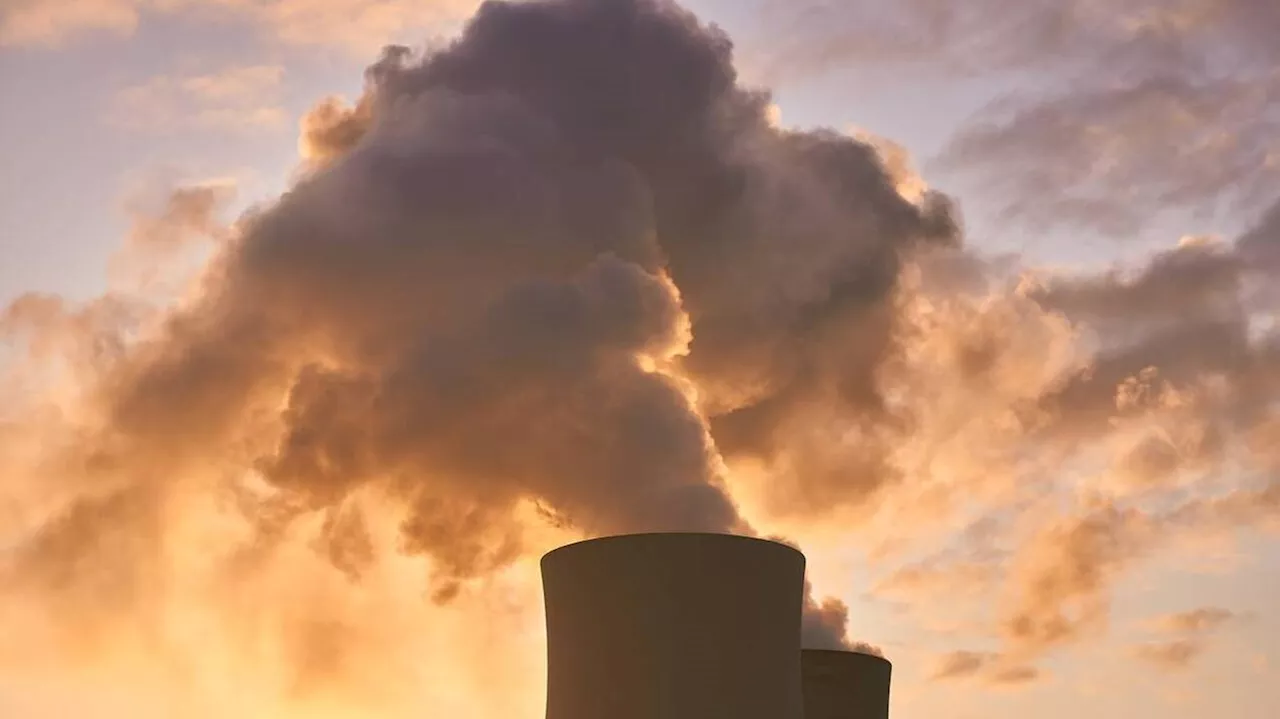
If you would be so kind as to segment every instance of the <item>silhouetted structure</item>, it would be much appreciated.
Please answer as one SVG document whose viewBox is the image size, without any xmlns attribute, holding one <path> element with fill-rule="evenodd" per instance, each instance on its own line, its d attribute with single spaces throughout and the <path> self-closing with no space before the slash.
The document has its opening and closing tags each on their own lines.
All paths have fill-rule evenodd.
<svg viewBox="0 0 1280 719">
<path fill-rule="evenodd" d="M 801 663 L 805 712 L 805 719 L 888 719 L 892 663 L 882 657 L 856 652 L 828 650 L 802 650 Z"/>
<path fill-rule="evenodd" d="M 629 535 L 585 541 L 556 549 L 541 559 L 546 608 L 548 656 L 547 719 L 803 719 L 799 646 L 805 558 L 800 552 L 779 543 L 723 534 L 672 533 Z"/>
</svg>

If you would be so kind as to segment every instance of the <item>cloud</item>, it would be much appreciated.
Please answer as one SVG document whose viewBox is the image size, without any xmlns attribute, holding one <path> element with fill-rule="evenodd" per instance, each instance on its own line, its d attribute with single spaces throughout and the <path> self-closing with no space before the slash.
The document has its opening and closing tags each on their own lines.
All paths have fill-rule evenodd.
<svg viewBox="0 0 1280 719">
<path fill-rule="evenodd" d="M 936 679 L 966 678 L 975 675 L 978 671 L 999 658 L 997 654 L 959 650 L 944 655 L 939 658 L 937 666 L 932 676 Z"/>
<path fill-rule="evenodd" d="M 1274 336 L 1252 329 L 1252 318 L 1268 306 L 1255 290 L 1273 276 L 1275 264 L 1243 257 L 1269 257 L 1268 230 L 1258 228 L 1231 242 L 1185 241 L 1132 267 L 1096 273 L 1025 272 L 1006 284 L 998 265 L 935 252 L 917 255 L 906 276 L 899 351 L 880 378 L 893 391 L 896 419 L 907 418 L 888 466 L 905 476 L 866 500 L 878 513 L 863 523 L 887 556 L 905 557 L 875 589 L 876 594 L 906 603 L 925 618 L 963 616 L 974 605 L 996 608 L 993 631 L 1002 639 L 1001 655 L 1022 662 L 1105 636 L 1113 592 L 1150 557 L 1203 536 L 1273 523 L 1277 507 L 1272 442 L 1276 385 Z M 939 531 L 939 519 L 967 528 L 959 532 Z"/>
<path fill-rule="evenodd" d="M 1017 665 L 1004 668 L 992 674 L 989 680 L 992 685 L 1011 687 L 1021 686 L 1038 681 L 1043 678 L 1043 671 L 1030 665 Z"/>
<path fill-rule="evenodd" d="M 227 18 L 249 23 L 270 39 L 293 45 L 336 47 L 359 53 L 372 53 L 386 43 L 404 39 L 406 33 L 432 28 L 445 28 L 461 20 L 479 4 L 472 0 L 17 0 L 0 11 L 0 45 L 55 45 L 93 31 L 130 35 L 148 17 L 179 13 L 191 14 L 206 21 Z"/>
<path fill-rule="evenodd" d="M 406 34 L 431 29 L 447 29 L 466 18 L 479 4 L 476 0 L 314 0 L 260 0 L 246 5 L 245 11 L 253 21 L 278 40 L 292 45 L 339 47 L 358 54 L 370 54 L 390 42 L 406 40 Z"/>
<path fill-rule="evenodd" d="M 1105 591 L 1113 579 L 1140 550 L 1145 534 L 1150 532 L 1143 515 L 1104 505 L 1088 513 L 1068 516 L 1038 532 L 1016 558 L 1013 604 L 1003 620 L 1002 631 L 1012 645 L 1036 651 L 1078 639 L 1082 633 L 1097 628 L 1105 615 Z"/>
<path fill-rule="evenodd" d="M 120 34 L 130 34 L 138 25 L 140 0 L 13 0 L 0 9 L 0 45 L 40 45 L 61 43 L 69 36 L 89 31 L 104 31 Z"/>
<path fill-rule="evenodd" d="M 230 238 L 233 232 L 222 215 L 236 195 L 237 185 L 233 179 L 216 178 L 211 180 L 167 186 L 158 207 L 152 206 L 153 200 L 140 195 L 128 202 L 126 209 L 134 221 L 122 248 L 112 257 L 109 271 L 113 276 L 113 284 L 122 284 L 141 292 L 153 292 L 157 290 L 179 291 L 184 283 L 178 265 L 197 265 L 204 256 L 200 251 Z"/>
<path fill-rule="evenodd" d="M 223 231 L 223 225 L 218 219 L 218 214 L 235 195 L 235 182 L 228 180 L 213 180 L 208 182 L 187 184 L 173 189 L 168 193 L 159 211 L 145 211 L 141 206 L 133 208 L 135 222 L 126 243 L 131 248 L 144 251 L 161 251 L 178 248 L 198 237 L 216 236 Z"/>
<path fill-rule="evenodd" d="M 372 105 L 366 100 L 355 106 L 349 106 L 341 97 L 329 97 L 321 101 L 305 114 L 300 123 L 299 153 L 303 160 L 314 166 L 319 166 L 348 152 L 366 131 L 371 120 Z"/>
<path fill-rule="evenodd" d="M 986 685 L 1000 687 L 1016 687 L 1032 683 L 1042 678 L 1042 672 L 1034 666 L 1010 663 L 1007 658 L 998 653 L 958 650 L 942 655 L 938 657 L 930 679 L 936 681 L 947 681 L 980 679 Z"/>
<path fill-rule="evenodd" d="M 1135 658 L 1156 668 L 1167 671 L 1179 671 L 1187 669 L 1199 659 L 1209 648 L 1210 635 L 1228 623 L 1240 619 L 1240 614 L 1218 607 L 1202 607 L 1194 610 L 1157 617 L 1147 623 L 1152 630 L 1166 634 L 1185 635 L 1175 639 L 1144 643 L 1130 649 Z"/>
<path fill-rule="evenodd" d="M 1084 0 L 1024 2 L 1012 10 L 997 0 L 978 0 L 961 4 L 914 0 L 885 8 L 862 2 L 794 5 L 776 2 L 769 42 L 762 44 L 770 66 L 784 72 L 811 74 L 851 63 L 868 69 L 906 63 L 944 83 L 967 75 L 1013 83 L 1013 90 L 960 130 L 940 159 L 939 168 L 968 174 L 1003 198 L 996 206 L 1005 221 L 1027 221 L 1037 226 L 1063 222 L 1123 237 L 1172 209 L 1208 215 L 1214 209 L 1251 212 L 1270 202 L 1280 163 L 1269 139 L 1276 135 L 1276 49 L 1268 39 L 1280 29 L 1280 11 L 1267 0 L 1142 0 L 1113 8 Z"/>
<path fill-rule="evenodd" d="M 885 495 L 886 529 L 910 516 L 912 528 L 929 525 L 915 518 L 924 508 L 954 518 L 958 507 L 981 507 L 977 514 L 961 514 L 990 531 L 897 541 L 896 553 L 941 543 L 947 549 L 896 567 L 876 591 L 934 615 L 959 611 L 962 601 L 996 603 L 995 627 L 1008 657 L 1026 660 L 1105 635 L 1111 598 L 1117 584 L 1150 557 L 1176 544 L 1235 528 L 1269 526 L 1276 512 L 1275 453 L 1270 449 L 1277 384 L 1274 336 L 1253 329 L 1252 318 L 1268 307 L 1257 291 L 1275 271 L 1270 258 L 1270 214 L 1233 242 L 1186 241 L 1131 268 L 1097 273 L 1023 275 L 1012 288 L 973 283 L 966 265 L 921 266 L 922 281 L 912 299 L 928 319 L 906 345 L 910 363 L 893 365 L 899 401 L 916 411 L 896 462 L 915 462 L 911 483 Z M 920 381 L 918 401 L 911 387 Z"/>
<path fill-rule="evenodd" d="M 874 584 L 871 590 L 873 596 L 905 600 L 913 604 L 931 605 L 940 601 L 984 595 L 1000 581 L 1001 574 L 995 563 L 975 559 L 967 561 L 952 561 L 940 560 L 911 563 L 897 568 Z"/>
<path fill-rule="evenodd" d="M 1205 651 L 1205 645 L 1198 640 L 1186 639 L 1165 642 L 1144 644 L 1133 649 L 1134 656 L 1140 660 L 1160 669 L 1171 671 L 1179 671 L 1184 670 L 1191 666 Z"/>
<path fill-rule="evenodd" d="M 280 129 L 285 126 L 288 114 L 279 103 L 279 93 L 284 71 L 282 67 L 271 65 L 229 66 L 208 74 L 158 75 L 141 84 L 126 87 L 116 94 L 108 118 L 115 124 L 132 130 L 173 131 L 192 129 L 245 132 Z"/>
<path fill-rule="evenodd" d="M 848 608 L 844 602 L 838 599 L 829 597 L 820 601 L 814 597 L 812 585 L 806 582 L 802 612 L 801 635 L 802 643 L 806 648 L 819 649 L 853 650 L 878 656 L 884 656 L 882 650 L 865 642 L 852 642 L 847 638 Z"/>
<path fill-rule="evenodd" d="M 1266 186 L 1280 168 L 1264 139 L 1276 129 L 1265 122 L 1272 90 L 1259 93 L 1251 81 L 1200 81 L 1154 74 L 1117 87 L 1101 87 L 1050 97 L 1027 96 L 1005 108 L 993 108 L 956 136 L 940 161 L 943 167 L 962 172 L 972 170 L 976 179 L 1011 198 L 1001 209 L 1005 220 L 1064 221 L 1119 236 L 1129 235 L 1168 207 L 1193 207 L 1206 216 L 1219 199 L 1224 209 L 1256 209 L 1272 199 Z M 1164 151 L 1171 146 L 1180 148 L 1176 155 Z"/>
<path fill-rule="evenodd" d="M 1203 607 L 1191 611 L 1166 615 L 1156 618 L 1151 622 L 1152 626 L 1161 631 L 1180 634 L 1195 634 L 1207 632 L 1214 630 L 1229 622 L 1238 618 L 1237 614 L 1229 610 L 1217 607 Z"/>
</svg>

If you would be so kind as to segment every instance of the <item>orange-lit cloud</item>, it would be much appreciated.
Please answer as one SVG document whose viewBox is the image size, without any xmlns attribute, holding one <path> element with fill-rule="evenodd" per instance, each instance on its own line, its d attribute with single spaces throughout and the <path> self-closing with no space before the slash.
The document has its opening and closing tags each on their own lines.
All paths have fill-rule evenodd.
<svg viewBox="0 0 1280 719">
<path fill-rule="evenodd" d="M 1237 621 L 1241 618 L 1239 614 L 1219 607 L 1204 607 L 1193 610 L 1160 616 L 1147 623 L 1152 630 L 1165 634 L 1182 635 L 1172 639 L 1142 643 L 1131 648 L 1131 653 L 1135 658 L 1156 668 L 1168 671 L 1180 671 L 1188 668 L 1210 649 L 1211 635 L 1230 622 Z"/>
<path fill-rule="evenodd" d="M 148 17 L 184 13 L 207 22 L 233 20 L 249 23 L 271 40 L 293 45 L 337 47 L 361 53 L 372 53 L 384 44 L 401 38 L 405 33 L 443 27 L 462 19 L 479 4 L 473 0 L 16 0 L 0 8 L 0 45 L 60 45 L 89 32 L 106 32 L 118 35 L 130 35 Z"/>
<path fill-rule="evenodd" d="M 1203 607 L 1191 611 L 1165 615 L 1152 620 L 1152 626 L 1162 631 L 1181 634 L 1192 633 L 1201 633 L 1214 630 L 1227 623 L 1238 618 L 1236 613 L 1220 607 Z"/>
<path fill-rule="evenodd" d="M 934 678 L 940 679 L 969 677 L 986 665 L 998 659 L 997 654 L 966 651 L 956 651 L 943 656 L 939 661 L 934 673 Z"/>
<path fill-rule="evenodd" d="M 0 45 L 55 44 L 65 40 L 69 36 L 89 31 L 105 31 L 120 34 L 131 33 L 138 25 L 140 0 L 13 0 L 0 9 Z"/>
<path fill-rule="evenodd" d="M 473 0 L 311 0 L 261 0 L 244 4 L 254 20 L 282 42 L 304 46 L 334 46 L 358 53 L 372 53 L 388 42 L 403 40 L 406 34 L 415 31 L 447 29 L 464 18 L 480 4 Z"/>
<path fill-rule="evenodd" d="M 312 108 L 300 121 L 299 154 L 309 165 L 318 166 L 344 154 L 356 144 L 367 128 L 372 110 L 369 99 L 362 99 L 358 105 L 348 105 L 341 97 L 327 97 Z"/>
<path fill-rule="evenodd" d="M 1035 533 L 1028 545 L 1018 553 L 1014 574 L 1012 605 L 1002 625 L 1002 631 L 1013 646 L 1037 651 L 1079 639 L 1083 633 L 1105 628 L 1106 590 L 1113 579 L 1140 550 L 1149 531 L 1143 514 L 1121 510 L 1113 506 L 1103 506 L 1050 524 Z"/>
<path fill-rule="evenodd" d="M 1180 639 L 1165 642 L 1151 643 L 1140 645 L 1133 650 L 1135 657 L 1158 668 L 1166 670 L 1183 670 L 1187 668 L 1202 655 L 1206 648 L 1202 641 L 1193 639 Z"/>
<path fill-rule="evenodd" d="M 1041 670 L 1029 665 L 1011 663 L 999 653 L 961 650 L 944 654 L 937 659 L 931 678 L 936 681 L 980 679 L 986 685 L 1002 687 L 1015 687 L 1031 683 L 1043 678 Z"/>
</svg>

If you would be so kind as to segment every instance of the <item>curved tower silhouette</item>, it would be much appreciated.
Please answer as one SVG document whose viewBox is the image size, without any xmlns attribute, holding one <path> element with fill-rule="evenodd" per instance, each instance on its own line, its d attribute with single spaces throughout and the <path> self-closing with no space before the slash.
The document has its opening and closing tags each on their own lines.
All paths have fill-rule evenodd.
<svg viewBox="0 0 1280 719">
<path fill-rule="evenodd" d="M 616 536 L 576 543 L 549 552 L 542 559 L 547 628 L 548 673 L 546 718 L 556 719 L 804 719 L 799 646 L 805 558 L 799 551 L 775 542 L 723 534 L 667 533 Z"/>
<path fill-rule="evenodd" d="M 887 719 L 889 714 L 890 685 L 892 665 L 887 659 L 865 653 L 833 650 L 802 650 L 801 657 L 805 714 L 805 719 Z"/>
</svg>

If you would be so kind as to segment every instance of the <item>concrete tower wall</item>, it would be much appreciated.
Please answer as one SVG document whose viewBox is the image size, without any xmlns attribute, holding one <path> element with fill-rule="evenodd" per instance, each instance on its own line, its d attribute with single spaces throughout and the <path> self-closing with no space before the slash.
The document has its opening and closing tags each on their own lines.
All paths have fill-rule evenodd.
<svg viewBox="0 0 1280 719">
<path fill-rule="evenodd" d="M 888 719 L 892 663 L 883 658 L 862 653 L 830 650 L 803 650 L 801 654 L 805 715 L 805 719 Z"/>
<path fill-rule="evenodd" d="M 729 535 L 672 533 L 617 536 L 577 543 L 549 552 L 542 560 L 548 647 L 547 719 L 803 719 L 799 644 L 804 568 L 804 555 L 780 543 Z"/>
</svg>

